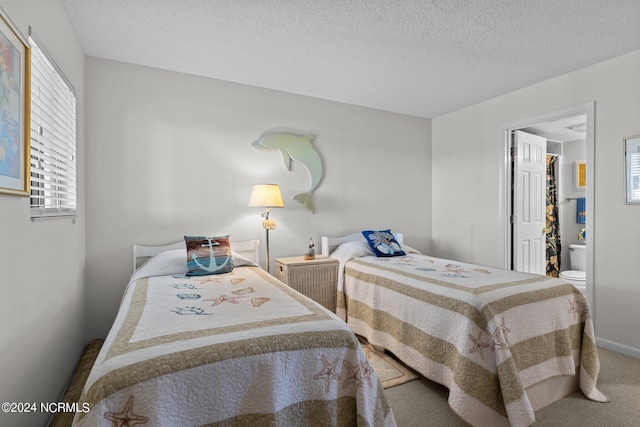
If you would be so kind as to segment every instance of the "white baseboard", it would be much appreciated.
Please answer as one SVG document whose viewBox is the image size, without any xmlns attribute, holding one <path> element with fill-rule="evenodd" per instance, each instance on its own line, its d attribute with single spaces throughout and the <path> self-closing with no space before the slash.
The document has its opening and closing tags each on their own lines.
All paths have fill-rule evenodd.
<svg viewBox="0 0 640 427">
<path fill-rule="evenodd" d="M 640 359 L 640 349 L 628 346 L 596 337 L 596 345 L 600 347 L 626 355 L 632 357 Z"/>
</svg>

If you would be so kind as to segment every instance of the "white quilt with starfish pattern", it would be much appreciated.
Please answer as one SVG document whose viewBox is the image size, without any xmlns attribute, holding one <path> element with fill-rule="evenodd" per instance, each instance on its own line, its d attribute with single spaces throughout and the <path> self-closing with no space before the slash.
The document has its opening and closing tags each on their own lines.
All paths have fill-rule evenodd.
<svg viewBox="0 0 640 427">
<path fill-rule="evenodd" d="M 124 426 L 143 425 L 166 426 L 239 425 L 331 425 L 394 426 L 395 422 L 378 380 L 355 336 L 346 324 L 324 308 L 278 281 L 257 267 L 241 266 L 226 274 L 203 276 L 187 276 L 181 271 L 174 273 L 148 276 L 138 271 L 126 291 L 117 317 L 93 368 L 83 392 L 81 402 L 87 402 L 91 410 L 87 413 L 77 413 L 74 426 Z"/>
</svg>

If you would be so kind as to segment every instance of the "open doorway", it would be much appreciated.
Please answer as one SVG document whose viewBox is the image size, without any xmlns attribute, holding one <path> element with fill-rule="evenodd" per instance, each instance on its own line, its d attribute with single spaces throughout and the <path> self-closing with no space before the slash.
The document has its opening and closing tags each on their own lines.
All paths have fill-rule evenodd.
<svg viewBox="0 0 640 427">
<path fill-rule="evenodd" d="M 505 268 L 539 274 L 555 275 L 564 272 L 563 276 L 568 276 L 572 268 L 585 270 L 583 290 L 592 308 L 594 303 L 593 266 L 594 255 L 593 251 L 594 161 L 594 103 L 528 119 L 504 126 L 505 138 L 505 166 L 502 222 L 505 234 L 504 244 Z M 549 204 L 547 191 L 548 167 L 549 158 L 555 166 L 555 207 Z M 570 252 L 579 249 L 584 249 L 585 266 L 571 265 Z M 555 231 L 548 227 L 547 215 L 555 216 L 556 226 Z M 557 248 L 557 259 L 552 259 L 550 264 L 557 263 L 555 274 L 553 264 L 549 270 L 549 253 L 552 257 Z M 576 172 L 585 174 L 579 176 Z"/>
</svg>

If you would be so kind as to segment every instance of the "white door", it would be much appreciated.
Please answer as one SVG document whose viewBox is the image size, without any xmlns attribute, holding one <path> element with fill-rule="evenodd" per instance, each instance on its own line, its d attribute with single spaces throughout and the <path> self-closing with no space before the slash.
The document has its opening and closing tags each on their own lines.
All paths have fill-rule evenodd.
<svg viewBox="0 0 640 427">
<path fill-rule="evenodd" d="M 520 131 L 514 131 L 514 142 L 517 150 L 514 161 L 514 187 L 513 208 L 514 216 L 512 220 L 513 224 L 513 257 L 515 265 L 515 270 L 525 272 L 544 275 L 546 271 L 546 238 L 545 234 L 546 218 L 546 138 Z"/>
</svg>

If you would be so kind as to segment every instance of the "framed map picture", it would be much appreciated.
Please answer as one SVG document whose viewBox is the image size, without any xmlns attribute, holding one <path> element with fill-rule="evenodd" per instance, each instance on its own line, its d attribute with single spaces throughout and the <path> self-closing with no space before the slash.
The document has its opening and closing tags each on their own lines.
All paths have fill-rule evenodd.
<svg viewBox="0 0 640 427">
<path fill-rule="evenodd" d="M 30 141 L 29 136 L 30 86 L 29 82 L 30 64 L 30 52 L 28 44 L 11 22 L 4 12 L 0 9 L 0 193 L 24 196 L 28 196 L 30 189 L 30 157 L 29 153 Z"/>
</svg>

